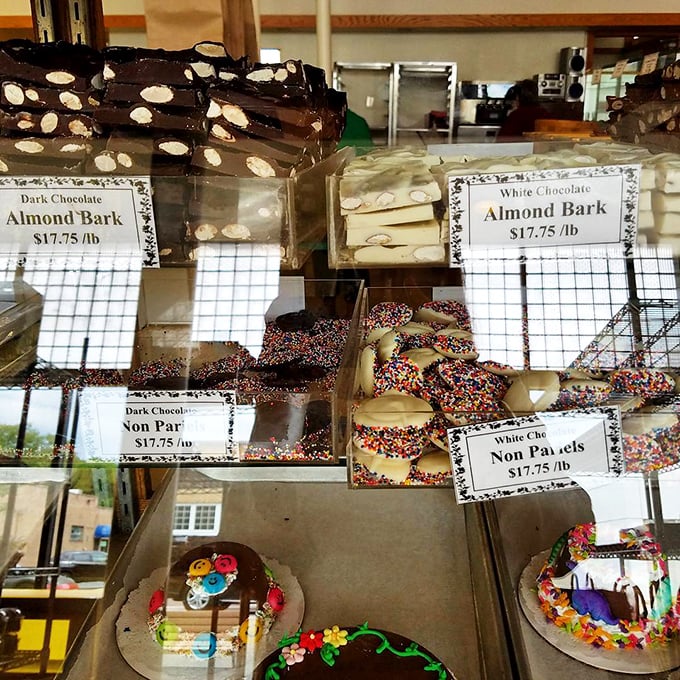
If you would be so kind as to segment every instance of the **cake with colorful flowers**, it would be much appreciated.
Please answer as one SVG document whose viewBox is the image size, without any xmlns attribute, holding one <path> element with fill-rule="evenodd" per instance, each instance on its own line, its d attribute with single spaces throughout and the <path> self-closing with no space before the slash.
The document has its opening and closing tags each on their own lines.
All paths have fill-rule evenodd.
<svg viewBox="0 0 680 680">
<path fill-rule="evenodd" d="M 680 619 L 677 574 L 670 573 L 667 559 L 655 537 L 647 526 L 615 531 L 605 524 L 586 523 L 575 526 L 560 537 L 553 547 L 537 578 L 537 590 L 540 607 L 549 621 L 573 636 L 601 649 L 642 649 L 663 645 L 677 636 Z"/>
<path fill-rule="evenodd" d="M 206 659 L 216 656 L 236 655 L 255 645 L 268 634 L 274 622 L 286 605 L 286 596 L 273 574 L 254 550 L 242 544 L 229 542 L 217 542 L 202 545 L 186 553 L 171 567 L 165 587 L 154 591 L 150 598 L 148 608 L 148 627 L 153 638 L 166 651 Z"/>
<path fill-rule="evenodd" d="M 322 680 L 335 677 L 345 680 L 453 680 L 454 676 L 434 655 L 415 642 L 401 635 L 371 628 L 365 623 L 357 627 L 343 627 L 336 625 L 325 628 L 298 632 L 283 639 L 278 650 L 270 655 L 255 669 L 253 680 Z"/>
</svg>

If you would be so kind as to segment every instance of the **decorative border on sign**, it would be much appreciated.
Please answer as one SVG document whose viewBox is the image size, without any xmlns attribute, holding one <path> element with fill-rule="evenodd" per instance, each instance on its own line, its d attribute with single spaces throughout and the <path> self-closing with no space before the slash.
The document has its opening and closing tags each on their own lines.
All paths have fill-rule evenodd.
<svg viewBox="0 0 680 680">
<path fill-rule="evenodd" d="M 624 183 L 622 200 L 623 212 L 623 233 L 621 243 L 624 258 L 633 256 L 637 229 L 637 213 L 639 190 L 639 173 L 641 168 L 639 164 L 621 165 L 591 166 L 572 168 L 537 170 L 530 170 L 523 172 L 491 173 L 486 174 L 449 176 L 448 180 L 450 231 L 450 267 L 457 267 L 464 264 L 461 236 L 463 231 L 462 218 L 468 207 L 467 187 L 471 185 L 492 184 L 503 184 L 512 182 L 583 178 L 588 177 L 603 177 L 620 175 Z M 539 252 L 544 246 L 531 246 L 523 245 L 520 250 Z M 588 246 L 564 246 L 572 255 L 575 250 L 586 250 Z M 597 248 L 603 244 L 592 244 Z"/>
<path fill-rule="evenodd" d="M 225 450 L 224 454 L 205 454 L 197 453 L 177 454 L 133 454 L 123 453 L 115 457 L 86 457 L 83 462 L 117 462 L 121 464 L 154 465 L 196 464 L 200 466 L 212 464 L 239 462 L 235 425 L 236 392 L 227 390 L 189 390 L 183 391 L 161 390 L 137 390 L 127 392 L 122 398 L 126 403 L 129 397 L 139 401 L 152 400 L 177 399 L 185 402 L 204 399 L 208 397 L 216 397 L 226 408 L 225 428 L 224 432 Z M 81 423 L 97 423 L 96 398 L 93 391 L 89 399 L 81 399 Z M 99 449 L 97 434 L 98 426 L 85 426 L 82 441 L 86 450 L 95 451 Z"/>
<path fill-rule="evenodd" d="M 576 487 L 580 486 L 575 482 L 570 480 L 543 482 L 519 485 L 510 489 L 505 488 L 490 492 L 476 493 L 472 490 L 470 471 L 465 464 L 466 456 L 463 451 L 463 444 L 467 436 L 471 434 L 531 425 L 540 425 L 543 417 L 570 417 L 575 418 L 597 414 L 603 415 L 608 445 L 609 472 L 578 473 L 581 475 L 614 477 L 622 475 L 624 463 L 621 434 L 622 434 L 620 414 L 617 407 L 595 407 L 586 409 L 575 409 L 566 411 L 540 412 L 532 415 L 449 428 L 447 429 L 452 469 L 452 474 L 458 503 L 484 501 L 513 496 Z"/>
<path fill-rule="evenodd" d="M 137 219 L 137 228 L 144 267 L 159 267 L 160 263 L 152 201 L 151 181 L 149 176 L 1 176 L 0 181 L 0 188 L 9 186 L 19 188 L 23 187 L 40 188 L 47 190 L 63 187 L 74 188 L 98 188 L 106 190 L 108 188 L 129 188 L 132 192 L 135 212 Z"/>
</svg>

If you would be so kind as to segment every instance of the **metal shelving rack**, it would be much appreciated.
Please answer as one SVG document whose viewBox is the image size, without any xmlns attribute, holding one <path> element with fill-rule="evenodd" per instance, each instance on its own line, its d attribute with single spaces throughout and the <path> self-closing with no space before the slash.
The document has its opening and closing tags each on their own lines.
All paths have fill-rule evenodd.
<svg viewBox="0 0 680 680">
<path fill-rule="evenodd" d="M 343 74 L 348 73 L 362 75 L 366 78 L 370 77 L 383 76 L 385 81 L 384 86 L 387 92 L 387 100 L 385 103 L 387 107 L 385 126 L 378 126 L 370 125 L 371 130 L 385 135 L 389 144 L 390 131 L 392 128 L 392 110 L 390 104 L 392 100 L 393 80 L 393 64 L 389 62 L 335 62 L 332 77 L 332 87 L 339 91 L 349 91 L 343 78 Z M 362 113 L 362 111 L 357 111 L 357 113 Z"/>
<path fill-rule="evenodd" d="M 403 97 L 409 90 L 407 83 L 412 77 L 422 84 L 423 79 L 432 80 L 445 80 L 446 84 L 441 90 L 444 95 L 447 115 L 446 143 L 453 144 L 454 118 L 457 76 L 457 64 L 453 62 L 410 62 L 395 62 L 392 66 L 392 83 L 390 103 L 390 122 L 389 145 L 395 145 L 399 143 L 399 133 L 422 133 L 429 132 L 432 128 L 425 126 L 405 126 L 400 123 L 400 112 L 403 112 Z"/>
</svg>

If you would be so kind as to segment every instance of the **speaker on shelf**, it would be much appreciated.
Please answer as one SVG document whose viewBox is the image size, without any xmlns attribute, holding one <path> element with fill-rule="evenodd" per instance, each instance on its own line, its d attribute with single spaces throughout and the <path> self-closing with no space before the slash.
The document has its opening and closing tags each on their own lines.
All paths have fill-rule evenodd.
<svg viewBox="0 0 680 680">
<path fill-rule="evenodd" d="M 582 47 L 566 47 L 561 50 L 560 57 L 561 72 L 570 75 L 575 75 L 584 76 L 586 67 L 586 50 Z"/>
<path fill-rule="evenodd" d="M 571 74 L 566 76 L 565 97 L 565 101 L 570 102 L 580 102 L 584 100 L 585 92 L 585 76 L 583 75 Z"/>
</svg>

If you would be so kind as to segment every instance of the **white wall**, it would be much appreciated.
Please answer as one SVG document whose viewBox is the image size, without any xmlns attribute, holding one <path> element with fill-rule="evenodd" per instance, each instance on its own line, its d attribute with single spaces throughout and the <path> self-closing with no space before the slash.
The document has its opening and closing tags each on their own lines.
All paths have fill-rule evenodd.
<svg viewBox="0 0 680 680">
<path fill-rule="evenodd" d="M 345 62 L 384 61 L 457 61 L 459 80 L 515 80 L 536 74 L 558 70 L 560 48 L 567 46 L 585 46 L 586 34 L 582 31 L 419 32 L 408 31 L 389 33 L 335 33 L 332 37 L 333 61 Z M 283 58 L 299 58 L 308 63 L 317 64 L 315 35 L 307 33 L 287 33 L 277 31 L 262 33 L 261 45 L 265 47 L 279 47 Z"/>
</svg>

